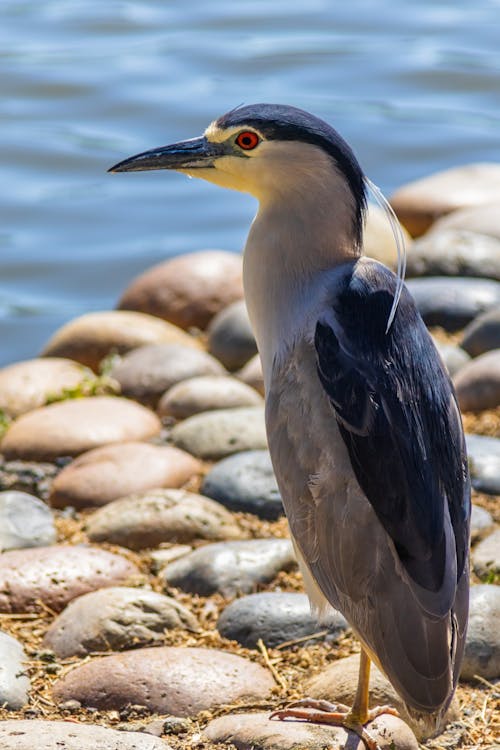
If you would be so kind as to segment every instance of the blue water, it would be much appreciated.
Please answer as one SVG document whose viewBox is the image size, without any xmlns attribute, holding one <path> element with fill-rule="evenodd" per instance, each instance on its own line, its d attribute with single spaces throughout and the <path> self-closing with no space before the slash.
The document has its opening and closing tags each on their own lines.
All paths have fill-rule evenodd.
<svg viewBox="0 0 500 750">
<path fill-rule="evenodd" d="M 353 146 L 367 174 L 388 194 L 401 183 L 443 168 L 473 161 L 500 160 L 500 0 L 399 0 L 355 0 L 349 4 L 328 0 L 177 1 L 156 0 L 1 0 L 0 11 L 0 364 L 35 356 L 52 332 L 68 319 L 86 311 L 111 308 L 130 279 L 146 267 L 170 255 L 211 246 L 240 251 L 255 207 L 253 199 L 178 175 L 163 173 L 108 175 L 105 170 L 119 159 L 150 147 L 199 134 L 214 117 L 242 102 L 277 101 L 307 108 L 331 122 Z"/>
</svg>

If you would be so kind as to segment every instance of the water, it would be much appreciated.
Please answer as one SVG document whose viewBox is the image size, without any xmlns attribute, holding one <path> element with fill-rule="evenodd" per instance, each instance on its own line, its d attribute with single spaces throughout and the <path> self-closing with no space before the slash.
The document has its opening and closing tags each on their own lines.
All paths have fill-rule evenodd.
<svg viewBox="0 0 500 750">
<path fill-rule="evenodd" d="M 211 119 L 241 102 L 276 101 L 306 108 L 330 121 L 353 146 L 366 172 L 387 194 L 400 184 L 438 169 L 479 160 L 500 159 L 500 0 L 356 0 L 347 4 L 331 0 L 244 0 L 180 1 L 152 0 L 1 0 L 0 10 L 0 365 L 36 355 L 57 326 L 85 311 L 111 308 L 130 279 L 144 268 L 172 254 L 211 247 L 240 251 L 255 208 L 254 200 L 183 176 L 163 173 L 108 175 L 106 169 L 121 158 L 153 146 L 200 134 Z"/>
</svg>

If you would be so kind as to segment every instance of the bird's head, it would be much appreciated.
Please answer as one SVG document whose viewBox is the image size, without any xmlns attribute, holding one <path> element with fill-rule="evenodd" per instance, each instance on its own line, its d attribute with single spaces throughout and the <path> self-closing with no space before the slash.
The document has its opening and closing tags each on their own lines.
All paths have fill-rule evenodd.
<svg viewBox="0 0 500 750">
<path fill-rule="evenodd" d="M 306 196 L 310 199 L 332 184 L 332 176 L 338 180 L 338 194 L 348 198 L 351 205 L 355 235 L 361 235 L 366 198 L 364 175 L 350 147 L 332 127 L 320 119 L 302 110 L 290 106 L 270 104 L 255 104 L 234 109 L 212 122 L 200 137 L 149 150 L 124 160 L 112 167 L 110 172 L 120 172 L 167 169 L 202 178 L 224 187 L 252 194 L 262 202 L 281 200 L 288 201 L 291 196 Z"/>
</svg>

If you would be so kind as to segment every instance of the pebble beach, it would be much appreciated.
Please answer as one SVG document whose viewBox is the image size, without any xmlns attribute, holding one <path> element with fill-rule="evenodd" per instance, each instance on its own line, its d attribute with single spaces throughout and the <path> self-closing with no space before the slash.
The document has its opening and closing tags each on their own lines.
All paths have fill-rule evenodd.
<svg viewBox="0 0 500 750">
<path fill-rule="evenodd" d="M 341 613 L 321 629 L 310 614 L 267 449 L 262 371 L 243 299 L 241 255 L 225 251 L 202 250 L 167 259 L 131 279 L 113 310 L 91 311 L 64 324 L 32 358 L 0 368 L 0 653 L 0 749 L 5 750 L 202 750 L 314 750 L 364 746 L 344 729 L 268 720 L 271 711 L 305 695 L 350 704 L 356 687 L 359 647 Z M 464 420 L 473 490 L 470 623 L 460 683 L 441 734 L 411 721 L 386 678 L 373 669 L 372 700 L 401 708 L 401 719 L 382 717 L 369 728 L 382 748 L 494 748 L 500 741 L 500 216 L 500 163 L 463 165 L 399 187 L 390 200 L 404 228 L 408 250 L 407 284 L 452 378 Z M 394 267 L 396 254 L 390 227 L 380 209 L 369 206 L 364 253 Z"/>
</svg>

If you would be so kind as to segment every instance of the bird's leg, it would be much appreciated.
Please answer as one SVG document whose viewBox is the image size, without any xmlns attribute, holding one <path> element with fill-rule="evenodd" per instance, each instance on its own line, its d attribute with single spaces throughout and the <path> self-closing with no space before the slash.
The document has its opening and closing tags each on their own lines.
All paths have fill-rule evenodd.
<svg viewBox="0 0 500 750">
<path fill-rule="evenodd" d="M 384 706 L 368 709 L 369 691 L 370 660 L 363 647 L 361 650 L 358 682 L 353 706 L 350 710 L 342 704 L 335 705 L 323 700 L 316 700 L 307 698 L 297 702 L 284 709 L 274 712 L 270 718 L 277 718 L 281 720 L 288 718 L 300 719 L 307 722 L 326 724 L 344 727 L 353 731 L 361 738 L 369 750 L 379 750 L 376 740 L 365 730 L 364 725 L 368 723 L 380 715 L 386 713 L 397 716 L 397 711 L 389 706 Z"/>
</svg>

